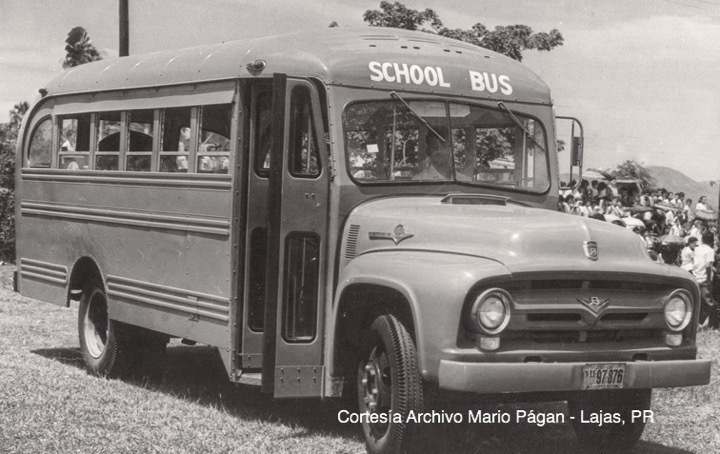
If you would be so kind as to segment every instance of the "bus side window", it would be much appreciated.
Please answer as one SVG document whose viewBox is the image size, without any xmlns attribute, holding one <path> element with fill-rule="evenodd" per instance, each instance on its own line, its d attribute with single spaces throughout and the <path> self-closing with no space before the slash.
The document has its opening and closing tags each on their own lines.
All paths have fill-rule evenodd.
<svg viewBox="0 0 720 454">
<path fill-rule="evenodd" d="M 40 122 L 36 127 L 31 137 L 28 155 L 28 163 L 29 167 L 42 168 L 50 167 L 51 163 L 52 135 L 52 119 L 49 117 Z"/>
<path fill-rule="evenodd" d="M 182 107 L 180 108 L 169 108 L 164 110 L 162 124 L 162 147 L 160 153 L 160 172 L 188 172 L 188 156 L 192 140 L 191 123 L 191 119 L 192 107 Z"/>
<path fill-rule="evenodd" d="M 198 173 L 221 173 L 225 174 L 229 172 L 230 129 L 232 114 L 232 108 L 230 104 L 225 104 L 221 105 L 212 105 L 203 107 L 201 117 L 201 132 L 199 138 L 197 161 L 197 169 Z"/>
<path fill-rule="evenodd" d="M 126 157 L 126 170 L 131 171 L 151 171 L 151 166 L 154 135 L 154 110 L 139 110 L 128 112 L 128 119 L 129 126 L 128 135 L 128 145 Z"/>
<path fill-rule="evenodd" d="M 62 169 L 75 170 L 86 170 L 90 168 L 90 148 L 91 114 L 78 114 L 70 116 L 63 116 L 60 121 L 59 154 L 58 167 Z"/>
<path fill-rule="evenodd" d="M 315 234 L 293 233 L 286 238 L 284 300 L 282 334 L 284 339 L 289 342 L 310 342 L 315 338 L 317 317 L 317 306 L 319 275 L 319 262 L 320 240 Z"/>
<path fill-rule="evenodd" d="M 119 164 L 120 139 L 121 131 L 121 116 L 120 112 L 104 112 L 98 114 L 97 129 L 98 142 L 95 157 L 95 170 L 119 170 Z"/>
<path fill-rule="evenodd" d="M 290 118 L 290 164 L 289 168 L 292 176 L 311 178 L 320 175 L 320 165 L 317 142 L 312 115 L 310 93 L 307 87 L 300 86 L 294 89 L 291 96 Z"/>
</svg>

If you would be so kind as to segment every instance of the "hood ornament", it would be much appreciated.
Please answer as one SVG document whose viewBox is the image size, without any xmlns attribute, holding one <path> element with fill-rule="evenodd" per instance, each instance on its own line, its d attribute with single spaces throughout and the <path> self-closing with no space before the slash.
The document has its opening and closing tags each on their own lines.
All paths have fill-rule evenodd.
<svg viewBox="0 0 720 454">
<path fill-rule="evenodd" d="M 368 234 L 370 240 L 392 240 L 394 243 L 396 245 L 405 240 L 414 236 L 413 234 L 406 233 L 403 225 L 397 225 L 392 233 L 380 232 L 369 232 Z"/>
<path fill-rule="evenodd" d="M 584 241 L 583 245 L 583 249 L 587 258 L 593 261 L 597 261 L 599 257 L 598 247 L 597 242 L 593 241 Z"/>
<path fill-rule="evenodd" d="M 607 299 L 602 300 L 597 297 L 591 297 L 588 299 L 584 299 L 580 298 L 576 299 L 597 314 L 598 313 L 607 306 L 611 299 Z"/>
</svg>

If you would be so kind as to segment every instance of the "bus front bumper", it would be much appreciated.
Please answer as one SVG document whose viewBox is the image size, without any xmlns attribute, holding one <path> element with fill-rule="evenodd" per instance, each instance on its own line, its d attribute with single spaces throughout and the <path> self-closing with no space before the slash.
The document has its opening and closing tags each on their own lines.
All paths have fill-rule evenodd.
<svg viewBox="0 0 720 454">
<path fill-rule="evenodd" d="M 588 388 L 583 385 L 583 374 L 586 367 L 599 366 L 603 363 L 582 362 L 562 363 L 471 363 L 446 360 L 441 360 L 439 370 L 439 387 L 446 390 L 485 393 L 576 391 Z M 675 361 L 645 361 L 618 363 L 624 365 L 624 372 L 621 386 L 614 387 L 626 389 L 693 386 L 709 384 L 711 368 L 711 360 L 677 360 Z"/>
</svg>

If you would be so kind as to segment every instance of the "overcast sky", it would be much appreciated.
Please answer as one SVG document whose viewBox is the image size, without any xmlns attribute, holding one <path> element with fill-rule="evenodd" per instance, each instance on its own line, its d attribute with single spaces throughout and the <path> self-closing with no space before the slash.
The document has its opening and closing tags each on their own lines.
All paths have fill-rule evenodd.
<svg viewBox="0 0 720 454">
<path fill-rule="evenodd" d="M 584 124 L 586 139 L 585 167 L 611 167 L 629 158 L 648 165 L 662 165 L 674 168 L 697 180 L 720 180 L 720 0 L 412 0 L 403 3 L 411 9 L 433 8 L 448 28 L 468 28 L 479 21 L 489 28 L 500 25 L 525 24 L 537 31 L 561 30 L 566 44 L 550 52 L 527 51 L 523 62 L 544 79 L 551 88 L 557 114 L 578 116 Z M 320 3 L 301 0 L 130 0 L 130 54 L 136 54 L 301 30 L 326 28 L 333 20 L 341 26 L 365 26 L 361 16 L 368 9 L 379 9 L 379 1 L 351 0 L 324 0 Z M 0 122 L 7 122 L 9 110 L 19 101 L 37 99 L 37 91 L 61 70 L 66 35 L 74 26 L 85 26 L 96 47 L 106 52 L 108 58 L 118 55 L 118 0 L 0 0 Z"/>
</svg>

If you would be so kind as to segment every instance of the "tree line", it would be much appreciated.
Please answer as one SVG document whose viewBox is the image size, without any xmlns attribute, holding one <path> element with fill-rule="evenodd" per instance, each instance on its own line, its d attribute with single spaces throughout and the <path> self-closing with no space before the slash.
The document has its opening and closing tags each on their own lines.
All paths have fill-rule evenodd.
<svg viewBox="0 0 720 454">
<path fill-rule="evenodd" d="M 522 60 L 523 52 L 528 50 L 549 51 L 563 44 L 564 39 L 560 31 L 554 29 L 547 32 L 535 32 L 528 25 L 512 25 L 500 26 L 490 29 L 478 22 L 469 29 L 449 28 L 445 26 L 436 12 L 432 9 L 418 10 L 411 9 L 399 2 L 382 1 L 378 10 L 366 10 L 362 19 L 371 27 L 387 27 L 421 31 L 455 39 L 500 53 L 518 61 Z M 29 108 L 28 102 L 16 103 L 10 113 L 10 122 L 0 125 L 0 261 L 14 261 L 15 251 L 14 214 L 15 205 L 14 198 L 15 149 L 22 119 Z M 70 31 L 65 41 L 65 57 L 61 64 L 65 69 L 103 59 L 104 55 L 93 44 L 86 30 L 78 26 Z M 336 27 L 338 23 L 334 22 L 329 26 Z M 625 167 L 636 169 L 631 165 Z"/>
</svg>

